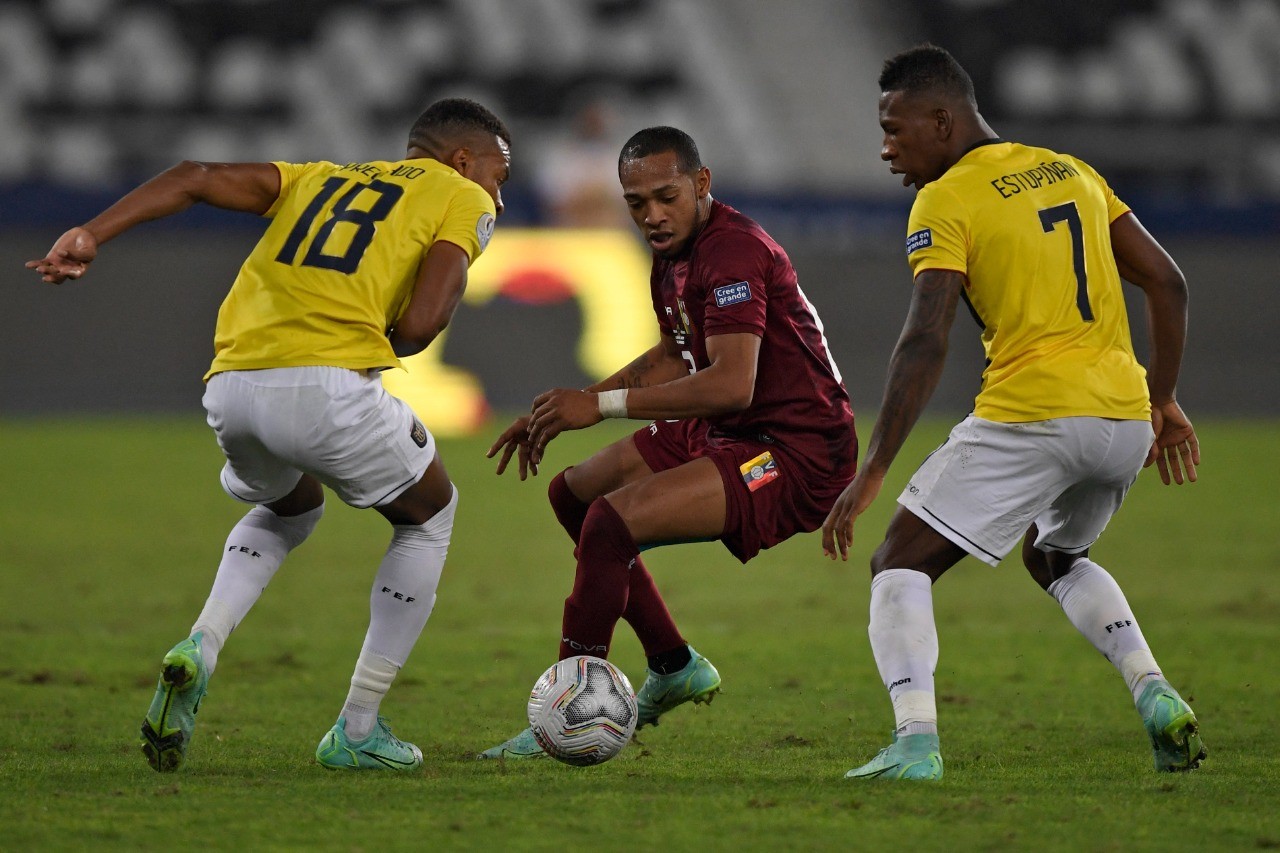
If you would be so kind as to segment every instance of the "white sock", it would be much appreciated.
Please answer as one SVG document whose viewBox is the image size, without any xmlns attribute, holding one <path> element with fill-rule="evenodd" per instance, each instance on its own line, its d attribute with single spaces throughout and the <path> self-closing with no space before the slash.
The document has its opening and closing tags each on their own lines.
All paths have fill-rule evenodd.
<svg viewBox="0 0 1280 853">
<path fill-rule="evenodd" d="M 1088 559 L 1082 557 L 1076 559 L 1069 572 L 1049 585 L 1048 592 L 1059 602 L 1071 623 L 1121 672 L 1136 702 L 1149 679 L 1163 677 L 1120 587 L 1105 569 Z"/>
<path fill-rule="evenodd" d="M 323 515 L 324 505 L 298 516 L 282 517 L 263 506 L 255 506 L 235 526 L 228 537 L 211 591 L 202 611 L 192 627 L 191 633 L 203 632 L 201 647 L 204 663 L 211 674 L 215 670 L 219 653 L 227 638 L 258 599 L 289 552 L 307 538 Z"/>
<path fill-rule="evenodd" d="M 342 713 L 346 720 L 346 735 L 352 741 L 364 740 L 373 729 L 380 704 L 400 668 L 404 665 L 427 621 L 436 600 L 436 592 L 447 554 L 459 494 L 455 487 L 450 503 L 423 525 L 395 525 L 391 542 L 379 568 L 372 589 L 370 603 L 371 620 Z"/>
<path fill-rule="evenodd" d="M 930 578 L 924 573 L 909 569 L 891 569 L 878 573 L 872 580 L 868 634 L 878 669 L 893 702 L 897 734 L 937 734 L 937 717 L 933 675 L 940 655 L 933 614 Z"/>
<path fill-rule="evenodd" d="M 358 659 L 342 714 L 346 721 L 345 732 L 350 741 L 358 742 L 367 738 L 375 726 L 380 702 L 388 691 L 401 667 L 387 659 L 363 649 Z"/>
</svg>

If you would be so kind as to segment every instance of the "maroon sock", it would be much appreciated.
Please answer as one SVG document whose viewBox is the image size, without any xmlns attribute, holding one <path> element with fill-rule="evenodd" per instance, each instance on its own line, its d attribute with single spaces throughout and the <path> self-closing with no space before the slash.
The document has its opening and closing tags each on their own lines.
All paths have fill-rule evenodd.
<svg viewBox="0 0 1280 853">
<path fill-rule="evenodd" d="M 628 606 L 630 565 L 639 555 L 638 548 L 623 519 L 605 498 L 599 498 L 591 504 L 583 524 L 578 550 L 579 556 L 573 590 L 565 602 L 560 649 L 560 659 L 582 654 L 607 657 L 615 625 Z"/>
<path fill-rule="evenodd" d="M 564 470 L 551 481 L 548 490 L 549 501 L 557 518 L 577 546 L 580 541 L 582 530 L 590 505 L 580 500 L 567 485 Z"/>
<path fill-rule="evenodd" d="M 676 626 L 651 576 L 641 559 L 637 557 L 630 571 L 629 596 L 622 617 L 631 625 L 642 645 L 646 656 L 651 657 L 684 646 L 686 642 Z"/>
</svg>

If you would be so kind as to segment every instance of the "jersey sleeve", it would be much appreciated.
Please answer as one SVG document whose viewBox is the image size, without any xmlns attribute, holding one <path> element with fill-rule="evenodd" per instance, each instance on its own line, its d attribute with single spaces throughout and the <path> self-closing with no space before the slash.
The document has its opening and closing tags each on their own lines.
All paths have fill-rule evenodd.
<svg viewBox="0 0 1280 853">
<path fill-rule="evenodd" d="M 276 167 L 280 175 L 280 191 L 275 201 L 262 215 L 267 218 L 274 218 L 292 190 L 296 187 L 299 181 L 309 173 L 325 166 L 332 165 L 324 162 L 299 164 L 273 160 L 272 164 Z"/>
<path fill-rule="evenodd" d="M 475 261 L 487 246 L 494 230 L 496 209 L 493 200 L 484 189 L 472 181 L 463 179 L 459 190 L 453 195 L 435 239 L 447 241 L 460 247 L 466 252 L 471 263 Z"/>
<path fill-rule="evenodd" d="M 1094 169 L 1086 163 L 1072 157 L 1074 164 L 1095 180 L 1101 190 L 1107 206 L 1107 220 L 1109 224 L 1131 210 L 1129 206 L 1118 198 L 1105 179 Z"/>
<path fill-rule="evenodd" d="M 968 274 L 969 229 L 967 208 L 959 198 L 947 188 L 935 185 L 926 188 L 918 194 L 909 216 L 906 249 L 909 264 L 914 276 L 928 269 L 952 270 Z"/>
<path fill-rule="evenodd" d="M 702 247 L 697 280 L 705 287 L 704 302 L 704 337 L 721 334 L 748 333 L 763 336 L 766 322 L 768 293 L 767 282 L 773 259 L 769 247 L 753 234 L 740 231 L 730 231 L 716 237 L 709 245 Z"/>
</svg>

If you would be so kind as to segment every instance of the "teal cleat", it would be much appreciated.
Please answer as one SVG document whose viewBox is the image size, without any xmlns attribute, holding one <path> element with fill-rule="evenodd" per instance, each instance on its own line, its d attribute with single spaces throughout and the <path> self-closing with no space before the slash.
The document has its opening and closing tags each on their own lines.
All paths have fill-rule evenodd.
<svg viewBox="0 0 1280 853">
<path fill-rule="evenodd" d="M 943 775 L 943 763 L 937 734 L 916 734 L 899 736 L 895 733 L 893 743 L 879 752 L 875 758 L 865 764 L 846 773 L 845 778 L 858 779 L 869 779 L 940 780 Z"/>
<path fill-rule="evenodd" d="M 401 741 L 393 735 L 387 721 L 379 715 L 376 727 L 364 740 L 354 742 L 348 739 L 345 729 L 346 723 L 345 717 L 340 717 L 337 722 L 321 741 L 316 750 L 316 760 L 324 767 L 335 770 L 377 770 L 410 771 L 418 769 L 422 763 L 422 753 L 416 745 Z"/>
<path fill-rule="evenodd" d="M 504 758 L 521 759 L 547 757 L 547 754 L 538 743 L 531 728 L 527 728 L 503 743 L 485 750 L 475 756 L 479 760 Z"/>
<path fill-rule="evenodd" d="M 1153 679 L 1144 689 L 1139 698 L 1137 706 L 1152 744 L 1155 770 L 1175 772 L 1195 769 L 1208 755 L 1198 731 L 1198 723 L 1193 711 L 1168 682 L 1162 679 Z"/>
<path fill-rule="evenodd" d="M 710 703 L 721 688 L 721 676 L 710 662 L 690 647 L 691 660 L 686 666 L 677 672 L 665 676 L 646 668 L 646 678 L 636 697 L 638 712 L 637 729 L 649 725 L 657 725 L 661 715 L 686 702 L 692 701 L 696 704 Z"/>
<path fill-rule="evenodd" d="M 193 735 L 196 714 L 207 689 L 209 675 L 203 661 L 201 646 L 203 632 L 198 632 L 171 649 L 163 659 L 162 670 L 155 694 L 141 728 L 141 748 L 150 765 L 159 772 L 171 772 L 180 768 Z"/>
</svg>

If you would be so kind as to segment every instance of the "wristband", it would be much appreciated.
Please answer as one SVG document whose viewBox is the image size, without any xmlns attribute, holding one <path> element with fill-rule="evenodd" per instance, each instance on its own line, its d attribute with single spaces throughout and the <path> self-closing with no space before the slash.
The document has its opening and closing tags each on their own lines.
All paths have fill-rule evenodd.
<svg viewBox="0 0 1280 853">
<path fill-rule="evenodd" d="M 627 404 L 628 389 L 618 389 L 597 393 L 599 412 L 603 418 L 628 418 Z"/>
</svg>

